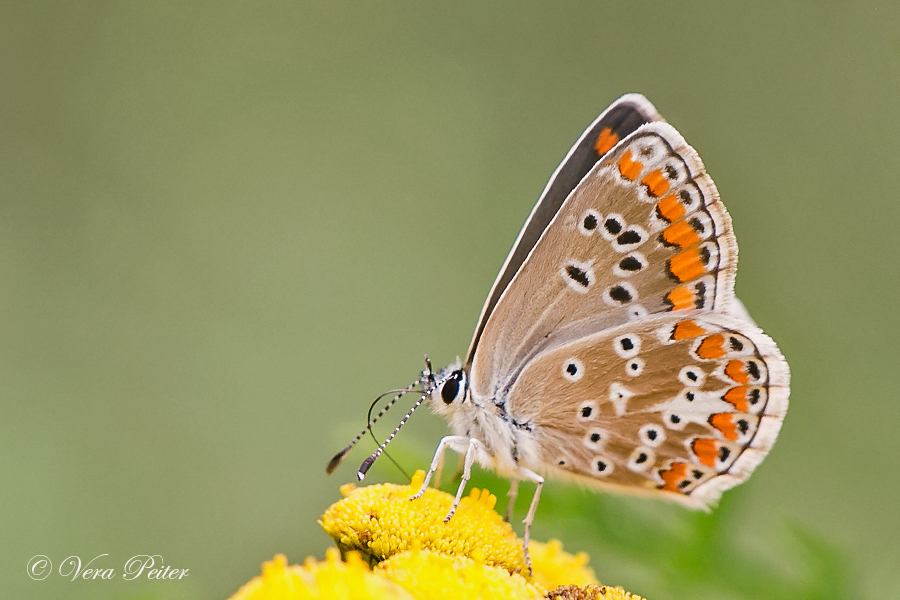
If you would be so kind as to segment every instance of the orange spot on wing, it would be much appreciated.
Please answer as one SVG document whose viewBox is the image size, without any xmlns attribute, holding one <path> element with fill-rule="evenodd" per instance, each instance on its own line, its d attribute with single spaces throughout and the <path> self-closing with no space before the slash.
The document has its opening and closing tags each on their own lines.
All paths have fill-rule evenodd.
<svg viewBox="0 0 900 600">
<path fill-rule="evenodd" d="M 670 185 L 669 181 L 665 177 L 659 169 L 657 169 L 647 174 L 643 179 L 642 182 L 647 188 L 649 194 L 654 197 L 658 197 L 665 193 L 669 189 Z"/>
<path fill-rule="evenodd" d="M 662 234 L 663 239 L 667 244 L 684 248 L 695 244 L 701 241 L 701 239 L 697 232 L 691 225 L 684 221 L 677 221 L 665 229 Z"/>
<path fill-rule="evenodd" d="M 669 266 L 669 270 L 679 281 L 683 282 L 691 280 L 703 275 L 706 271 L 698 248 L 690 248 L 679 253 L 672 257 L 668 262 Z"/>
<path fill-rule="evenodd" d="M 636 180 L 643 168 L 643 163 L 631 159 L 631 150 L 626 150 L 620 158 L 618 162 L 620 173 L 623 177 L 631 181 Z"/>
<path fill-rule="evenodd" d="M 689 309 L 694 307 L 694 293 L 686 286 L 682 285 L 675 288 L 667 294 L 666 299 L 672 306 L 672 310 L 680 310 Z"/>
<path fill-rule="evenodd" d="M 724 336 L 720 334 L 713 334 L 704 339 L 698 347 L 696 353 L 701 359 L 712 359 L 719 358 L 725 355 L 727 351 L 723 348 L 724 342 Z"/>
<path fill-rule="evenodd" d="M 745 369 L 744 363 L 740 360 L 736 359 L 731 359 L 725 367 L 725 374 L 733 380 L 739 383 L 746 384 L 749 379 Z"/>
<path fill-rule="evenodd" d="M 691 320 L 685 320 L 676 324 L 673 330 L 672 339 L 677 341 L 687 339 L 695 338 L 706 333 L 704 329 Z"/>
<path fill-rule="evenodd" d="M 746 397 L 748 388 L 745 386 L 739 386 L 730 389 L 724 394 L 723 399 L 731 404 L 739 411 L 744 412 L 748 412 L 748 406 Z"/>
<path fill-rule="evenodd" d="M 732 441 L 736 441 L 738 438 L 738 433 L 733 419 L 733 415 L 729 413 L 718 413 L 712 415 L 709 419 L 709 423 L 715 428 L 723 434 L 725 438 Z"/>
<path fill-rule="evenodd" d="M 687 464 L 680 462 L 673 462 L 669 468 L 670 469 L 662 470 L 659 473 L 665 483 L 661 489 L 668 491 L 681 492 L 677 485 L 685 477 L 687 470 Z"/>
<path fill-rule="evenodd" d="M 710 467 L 714 467 L 717 451 L 717 444 L 715 440 L 704 438 L 699 438 L 692 442 L 691 447 L 694 453 L 700 461 L 701 463 Z"/>
<path fill-rule="evenodd" d="M 684 206 L 673 193 L 661 199 L 657 206 L 657 209 L 661 217 L 670 223 L 682 217 L 686 213 Z"/>
<path fill-rule="evenodd" d="M 598 155 L 601 156 L 608 152 L 620 139 L 619 135 L 611 130 L 609 127 L 604 127 L 599 134 L 595 143 L 595 149 Z"/>
</svg>

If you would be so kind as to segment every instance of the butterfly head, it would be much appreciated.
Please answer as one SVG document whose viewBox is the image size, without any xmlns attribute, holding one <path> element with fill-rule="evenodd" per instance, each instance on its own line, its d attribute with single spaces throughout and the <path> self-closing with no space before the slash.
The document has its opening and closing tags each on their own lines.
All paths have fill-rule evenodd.
<svg viewBox="0 0 900 600">
<path fill-rule="evenodd" d="M 454 413 L 467 401 L 468 393 L 468 375 L 457 358 L 457 361 L 435 373 L 431 372 L 430 362 L 423 373 L 421 381 L 426 395 L 429 400 L 433 410 L 439 414 L 446 415 Z"/>
</svg>

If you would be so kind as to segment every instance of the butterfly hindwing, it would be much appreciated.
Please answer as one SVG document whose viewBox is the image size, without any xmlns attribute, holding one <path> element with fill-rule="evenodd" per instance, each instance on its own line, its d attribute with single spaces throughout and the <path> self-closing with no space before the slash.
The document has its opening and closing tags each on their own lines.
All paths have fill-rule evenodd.
<svg viewBox="0 0 900 600">
<path fill-rule="evenodd" d="M 472 385 L 477 394 L 488 397 L 509 388 L 523 364 L 545 348 L 656 313 L 724 308 L 733 296 L 733 279 L 736 268 L 737 250 L 728 215 L 697 154 L 669 124 L 658 122 L 644 125 L 613 148 L 588 173 L 567 198 L 501 296 L 476 347 L 472 362 Z"/>
<path fill-rule="evenodd" d="M 528 427 L 535 442 L 536 461 L 556 473 L 614 488 L 664 495 L 701 508 L 715 501 L 723 491 L 745 480 L 773 445 L 787 408 L 789 367 L 773 342 L 755 326 L 722 314 L 700 311 L 676 315 L 662 314 L 600 332 L 545 351 L 527 363 L 509 393 L 506 408 L 515 422 Z"/>
</svg>

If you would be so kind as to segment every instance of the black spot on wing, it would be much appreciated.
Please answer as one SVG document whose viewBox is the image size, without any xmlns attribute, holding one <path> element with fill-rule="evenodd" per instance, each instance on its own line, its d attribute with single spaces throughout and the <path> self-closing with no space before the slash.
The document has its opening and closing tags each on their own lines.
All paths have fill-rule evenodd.
<svg viewBox="0 0 900 600">
<path fill-rule="evenodd" d="M 622 304 L 628 303 L 632 300 L 632 296 L 630 292 L 625 288 L 621 286 L 615 286 L 609 289 L 609 294 L 610 298 Z"/>
<path fill-rule="evenodd" d="M 628 256 L 621 260 L 619 264 L 619 268 L 624 271 L 629 272 L 636 272 L 641 270 L 642 266 L 641 262 L 637 258 L 632 256 Z"/>
<path fill-rule="evenodd" d="M 637 231 L 631 230 L 627 230 L 619 235 L 617 238 L 617 242 L 621 245 L 631 245 L 640 243 L 642 239 L 641 235 Z"/>
<path fill-rule="evenodd" d="M 586 288 L 589 287 L 590 281 L 585 270 L 573 265 L 567 265 L 565 268 L 566 272 L 571 280 Z"/>
<path fill-rule="evenodd" d="M 696 308 L 700 309 L 705 307 L 706 297 L 707 288 L 706 283 L 702 281 L 698 281 L 694 286 L 696 293 L 694 303 Z"/>
<path fill-rule="evenodd" d="M 617 219 L 613 218 L 607 218 L 604 222 L 604 229 L 612 235 L 616 235 L 620 233 L 625 226 Z"/>
<path fill-rule="evenodd" d="M 748 373 L 754 380 L 758 380 L 761 376 L 761 372 L 759 366 L 756 361 L 748 361 L 747 368 Z"/>
</svg>

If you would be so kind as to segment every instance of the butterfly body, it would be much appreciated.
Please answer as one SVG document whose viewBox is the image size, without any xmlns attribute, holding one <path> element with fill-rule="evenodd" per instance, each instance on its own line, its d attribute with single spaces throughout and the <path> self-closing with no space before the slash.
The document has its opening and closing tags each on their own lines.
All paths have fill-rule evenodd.
<svg viewBox="0 0 900 600">
<path fill-rule="evenodd" d="M 531 424 L 525 420 L 520 420 L 508 412 L 503 397 L 474 396 L 471 388 L 465 389 L 464 396 L 447 405 L 441 393 L 443 388 L 441 384 L 450 374 L 462 372 L 458 361 L 434 375 L 435 383 L 430 391 L 429 398 L 434 411 L 446 417 L 454 436 L 465 439 L 475 439 L 483 445 L 476 450 L 475 459 L 481 466 L 493 470 L 502 476 L 513 478 L 518 477 L 520 466 L 540 468 L 540 454 Z"/>
</svg>

